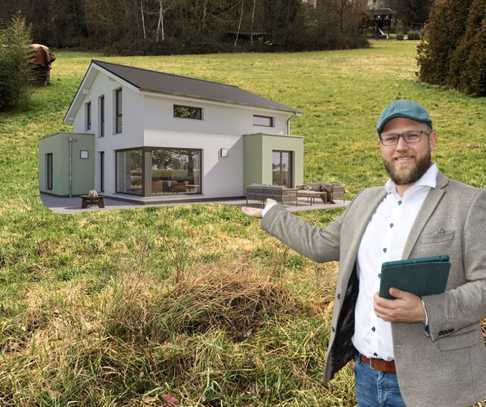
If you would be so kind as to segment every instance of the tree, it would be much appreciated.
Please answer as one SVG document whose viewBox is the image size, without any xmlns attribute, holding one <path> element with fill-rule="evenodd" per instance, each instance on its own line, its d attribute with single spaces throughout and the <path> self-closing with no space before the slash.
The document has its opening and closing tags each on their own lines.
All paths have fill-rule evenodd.
<svg viewBox="0 0 486 407">
<path fill-rule="evenodd" d="M 429 16 L 432 6 L 433 0 L 392 0 L 390 3 L 392 8 L 397 12 L 397 18 L 401 20 L 405 26 L 405 30 L 421 28 L 426 22 Z"/>
<path fill-rule="evenodd" d="M 486 0 L 474 0 L 471 6 L 466 27 L 466 32 L 452 56 L 448 76 L 448 85 L 456 88 L 468 93 L 480 96 L 486 96 Z"/>
<path fill-rule="evenodd" d="M 448 82 L 449 65 L 451 57 L 462 38 L 465 32 L 468 13 L 472 0 L 437 0 L 425 29 L 425 34 L 423 39 L 418 46 L 418 53 L 419 75 L 420 79 L 426 82 L 445 86 Z"/>
<path fill-rule="evenodd" d="M 4 30 L 0 31 L 0 110 L 25 104 L 29 101 L 30 93 L 31 73 L 31 68 L 29 63 L 31 54 L 31 35 L 30 30 L 27 26 L 23 17 L 18 16 L 13 18 L 8 26 Z"/>
</svg>

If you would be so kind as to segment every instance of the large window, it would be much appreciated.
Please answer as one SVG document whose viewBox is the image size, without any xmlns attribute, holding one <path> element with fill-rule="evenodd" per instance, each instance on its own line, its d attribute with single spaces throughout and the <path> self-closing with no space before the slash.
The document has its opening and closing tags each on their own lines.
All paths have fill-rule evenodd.
<svg viewBox="0 0 486 407">
<path fill-rule="evenodd" d="M 123 193 L 145 195 L 145 196 L 154 195 L 193 194 L 201 193 L 201 169 L 202 151 L 193 149 L 159 148 L 146 147 L 136 149 L 117 151 L 116 156 L 117 192 Z"/>
<path fill-rule="evenodd" d="M 115 91 L 115 119 L 114 117 L 115 123 L 115 134 L 121 133 L 122 131 L 122 89 L 120 88 Z"/>
<path fill-rule="evenodd" d="M 53 154 L 51 153 L 47 153 L 46 156 L 46 186 L 47 190 L 52 190 L 53 188 Z"/>
<path fill-rule="evenodd" d="M 103 95 L 99 97 L 99 121 L 98 119 L 99 125 L 99 137 L 104 137 L 105 131 L 105 112 L 104 99 L 104 95 Z"/>
<path fill-rule="evenodd" d="M 281 185 L 289 187 L 292 187 L 292 152 L 288 151 L 272 151 L 272 181 L 273 185 Z"/>
<path fill-rule="evenodd" d="M 179 118 L 187 119 L 202 120 L 202 108 L 198 107 L 179 105 L 174 105 L 174 117 Z"/>
<path fill-rule="evenodd" d="M 143 149 L 137 149 L 118 151 L 116 154 L 116 192 L 131 194 L 143 195 L 144 190 L 143 185 Z"/>
<path fill-rule="evenodd" d="M 150 157 L 151 161 L 151 193 L 156 195 L 159 194 L 201 193 L 201 150 L 178 149 L 158 148 L 152 149 Z"/>
</svg>

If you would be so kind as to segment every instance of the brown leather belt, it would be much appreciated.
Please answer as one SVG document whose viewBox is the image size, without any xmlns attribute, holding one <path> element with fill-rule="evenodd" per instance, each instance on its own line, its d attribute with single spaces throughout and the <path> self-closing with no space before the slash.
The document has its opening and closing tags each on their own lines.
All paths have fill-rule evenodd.
<svg viewBox="0 0 486 407">
<path fill-rule="evenodd" d="M 382 359 L 372 358 L 368 358 L 360 353 L 360 361 L 363 363 L 367 364 L 372 368 L 379 371 L 387 373 L 396 373 L 396 369 L 394 361 L 386 361 Z"/>
</svg>

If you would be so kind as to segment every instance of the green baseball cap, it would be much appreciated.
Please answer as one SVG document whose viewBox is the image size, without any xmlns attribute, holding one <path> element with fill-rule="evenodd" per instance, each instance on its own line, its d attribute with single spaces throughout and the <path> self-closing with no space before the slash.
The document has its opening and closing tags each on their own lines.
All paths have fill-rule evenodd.
<svg viewBox="0 0 486 407">
<path fill-rule="evenodd" d="M 381 134 L 386 124 L 391 120 L 395 118 L 405 118 L 428 125 L 432 130 L 432 121 L 426 109 L 416 102 L 417 101 L 401 99 L 402 100 L 396 100 L 389 105 L 381 114 L 379 120 L 377 121 L 376 128 L 378 134 Z"/>
</svg>

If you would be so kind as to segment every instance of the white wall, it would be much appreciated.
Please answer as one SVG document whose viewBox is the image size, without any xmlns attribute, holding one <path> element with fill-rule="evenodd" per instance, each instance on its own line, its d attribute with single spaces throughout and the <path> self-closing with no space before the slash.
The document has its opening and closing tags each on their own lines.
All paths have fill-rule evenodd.
<svg viewBox="0 0 486 407">
<path fill-rule="evenodd" d="M 230 134 L 237 135 L 250 134 L 262 132 L 270 134 L 281 135 L 287 135 L 287 118 L 292 114 L 279 113 L 272 111 L 242 106 L 214 104 L 206 102 L 194 101 L 168 97 L 169 96 L 150 96 L 146 95 L 144 98 L 144 116 L 145 130 L 174 131 L 203 133 L 214 134 Z M 203 108 L 203 120 L 196 120 L 176 118 L 173 117 L 173 104 L 185 105 Z M 274 127 L 253 126 L 253 114 L 274 117 Z"/>
<path fill-rule="evenodd" d="M 287 134 L 287 120 L 290 114 L 276 114 L 276 112 L 240 107 L 225 106 L 197 101 L 190 101 L 167 97 L 145 96 L 144 101 L 144 114 L 145 132 L 144 145 L 152 147 L 173 147 L 202 149 L 202 170 L 203 176 L 202 197 L 220 197 L 241 196 L 245 194 L 244 188 L 243 163 L 244 155 L 242 135 L 262 132 L 272 134 Z M 201 107 L 203 111 L 203 120 L 182 119 L 173 117 L 173 104 Z M 270 116 L 274 117 L 274 127 L 253 126 L 253 114 Z M 228 157 L 222 158 L 219 153 L 222 147 L 228 150 Z"/>
</svg>

